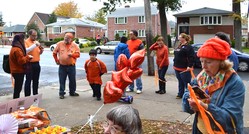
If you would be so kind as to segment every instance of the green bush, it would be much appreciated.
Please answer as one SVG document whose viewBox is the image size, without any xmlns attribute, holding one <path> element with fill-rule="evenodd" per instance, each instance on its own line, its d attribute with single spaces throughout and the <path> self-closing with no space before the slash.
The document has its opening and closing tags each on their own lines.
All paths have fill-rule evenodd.
<svg viewBox="0 0 249 134">
<path fill-rule="evenodd" d="M 44 41 L 40 43 L 44 43 L 45 46 L 51 46 L 53 44 L 58 43 L 54 41 Z"/>
<path fill-rule="evenodd" d="M 87 45 L 92 46 L 97 46 L 97 42 L 96 41 L 92 41 Z"/>
<path fill-rule="evenodd" d="M 54 38 L 53 40 L 54 42 L 58 42 L 64 40 L 64 38 Z"/>
<path fill-rule="evenodd" d="M 82 44 L 83 48 L 84 48 L 88 47 L 88 43 L 84 44 Z"/>
</svg>

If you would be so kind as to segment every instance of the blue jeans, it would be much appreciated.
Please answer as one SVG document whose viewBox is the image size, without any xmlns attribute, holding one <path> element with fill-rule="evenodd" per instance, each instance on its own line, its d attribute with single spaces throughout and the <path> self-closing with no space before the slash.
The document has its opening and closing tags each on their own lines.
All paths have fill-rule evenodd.
<svg viewBox="0 0 249 134">
<path fill-rule="evenodd" d="M 166 91 L 166 82 L 165 75 L 167 71 L 168 67 L 169 66 L 163 66 L 160 70 L 158 67 L 158 76 L 160 80 L 159 81 L 159 90 Z M 161 80 L 163 81 L 160 81 Z"/>
<path fill-rule="evenodd" d="M 137 90 L 143 91 L 142 90 L 142 82 L 141 77 L 139 77 L 135 80 L 136 82 Z M 129 88 L 132 92 L 134 89 L 134 82 L 133 80 L 132 84 L 129 85 Z"/>
<path fill-rule="evenodd" d="M 31 70 L 27 73 L 26 74 L 25 88 L 24 92 L 26 97 L 27 96 L 30 96 L 31 94 L 31 81 L 33 81 L 32 85 L 33 91 L 33 95 L 34 95 L 38 94 L 38 90 L 39 80 L 41 68 L 39 62 L 33 62 L 35 63 L 31 63 Z"/>
<path fill-rule="evenodd" d="M 69 79 L 69 94 L 74 94 L 76 90 L 76 70 L 75 65 L 61 65 L 60 64 L 58 73 L 59 77 L 60 88 L 59 91 L 59 95 L 63 95 L 67 94 L 65 92 L 65 87 L 67 75 Z"/>
<path fill-rule="evenodd" d="M 185 89 L 187 89 L 187 84 L 191 82 L 191 78 L 192 78 L 190 73 L 189 71 L 182 73 L 181 72 L 183 71 L 179 71 L 175 70 L 176 77 L 178 80 L 178 96 L 181 97 L 183 96 Z"/>
</svg>

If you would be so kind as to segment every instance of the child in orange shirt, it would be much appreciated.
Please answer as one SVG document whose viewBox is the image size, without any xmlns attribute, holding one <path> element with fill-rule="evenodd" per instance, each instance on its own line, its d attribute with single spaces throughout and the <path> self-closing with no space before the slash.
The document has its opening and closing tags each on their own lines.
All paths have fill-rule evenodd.
<svg viewBox="0 0 249 134">
<path fill-rule="evenodd" d="M 96 58 L 97 54 L 97 51 L 93 49 L 92 49 L 89 51 L 90 59 L 86 60 L 84 67 L 85 67 L 86 75 L 88 81 L 93 91 L 93 97 L 97 97 L 97 100 L 100 101 L 101 99 L 101 87 L 102 83 L 101 76 L 105 73 L 107 73 L 107 69 L 105 64 L 100 60 Z"/>
</svg>

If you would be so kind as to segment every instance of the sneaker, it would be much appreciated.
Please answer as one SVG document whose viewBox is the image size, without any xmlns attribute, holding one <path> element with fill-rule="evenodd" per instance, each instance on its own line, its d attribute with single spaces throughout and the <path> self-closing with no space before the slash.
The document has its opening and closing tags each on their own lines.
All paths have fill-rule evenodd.
<svg viewBox="0 0 249 134">
<path fill-rule="evenodd" d="M 141 90 L 136 90 L 138 91 L 135 93 L 140 94 L 143 92 Z"/>
<path fill-rule="evenodd" d="M 97 98 L 97 101 L 101 101 L 101 98 Z"/>
<path fill-rule="evenodd" d="M 59 97 L 60 99 L 64 99 L 65 98 L 64 95 L 60 95 Z"/>
<path fill-rule="evenodd" d="M 155 91 L 155 93 L 159 94 L 161 90 L 157 90 L 159 91 Z"/>
<path fill-rule="evenodd" d="M 95 93 L 94 95 L 93 93 L 92 97 L 96 97 Z"/>
<path fill-rule="evenodd" d="M 126 88 L 126 92 L 133 92 L 133 90 L 132 90 L 128 88 L 127 90 Z"/>
<path fill-rule="evenodd" d="M 182 97 L 178 95 L 177 94 L 176 99 L 181 99 Z"/>
<path fill-rule="evenodd" d="M 69 95 L 72 96 L 79 96 L 79 94 L 75 92 L 75 93 Z"/>
</svg>

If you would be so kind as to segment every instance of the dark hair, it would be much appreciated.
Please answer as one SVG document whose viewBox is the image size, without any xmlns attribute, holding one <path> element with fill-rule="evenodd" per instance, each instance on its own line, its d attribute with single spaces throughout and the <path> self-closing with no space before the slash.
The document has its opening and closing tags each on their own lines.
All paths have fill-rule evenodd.
<svg viewBox="0 0 249 134">
<path fill-rule="evenodd" d="M 97 56 L 97 51 L 95 49 L 91 49 L 89 52 L 89 55 L 93 54 Z"/>
<path fill-rule="evenodd" d="M 137 37 L 138 36 L 138 32 L 135 30 L 131 30 L 133 34 Z"/>
<path fill-rule="evenodd" d="M 121 43 L 126 43 L 127 41 L 127 37 L 123 36 L 122 36 L 120 40 Z"/>
<path fill-rule="evenodd" d="M 229 37 L 225 34 L 227 33 L 222 32 L 218 32 L 214 35 L 221 39 L 225 41 L 230 44 L 231 44 Z"/>
<path fill-rule="evenodd" d="M 14 47 L 19 47 L 21 50 L 22 48 L 22 50 L 25 56 L 26 54 L 26 49 L 24 43 L 25 35 L 23 34 L 16 34 L 14 37 L 11 45 Z"/>
</svg>

